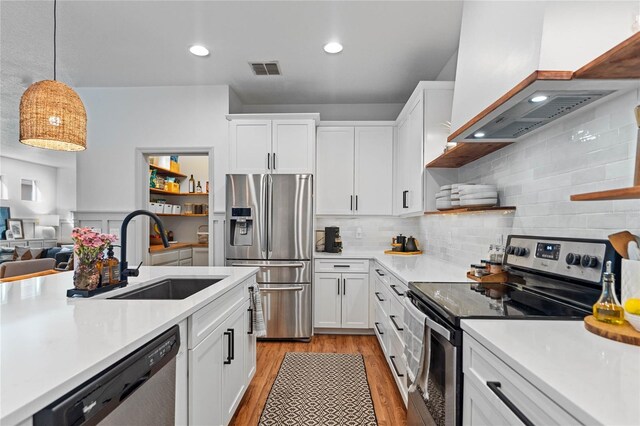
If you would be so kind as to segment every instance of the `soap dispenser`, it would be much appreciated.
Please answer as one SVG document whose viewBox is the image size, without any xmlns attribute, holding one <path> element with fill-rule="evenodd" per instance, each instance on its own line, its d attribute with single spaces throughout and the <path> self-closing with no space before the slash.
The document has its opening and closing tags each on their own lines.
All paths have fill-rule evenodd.
<svg viewBox="0 0 640 426">
<path fill-rule="evenodd" d="M 611 324 L 618 325 L 624 324 L 624 310 L 617 298 L 615 291 L 615 274 L 612 273 L 612 262 L 608 261 L 606 264 L 606 270 L 603 275 L 602 292 L 600 298 L 593 307 L 593 316 L 599 321 Z"/>
</svg>

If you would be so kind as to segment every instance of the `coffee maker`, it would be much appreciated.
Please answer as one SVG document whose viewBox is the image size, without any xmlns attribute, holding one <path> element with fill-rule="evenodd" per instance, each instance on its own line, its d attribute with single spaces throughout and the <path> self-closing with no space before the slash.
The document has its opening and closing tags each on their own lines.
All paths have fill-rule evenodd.
<svg viewBox="0 0 640 426">
<path fill-rule="evenodd" d="M 325 227 L 325 252 L 332 253 L 342 253 L 342 242 L 339 230 L 339 227 Z"/>
</svg>

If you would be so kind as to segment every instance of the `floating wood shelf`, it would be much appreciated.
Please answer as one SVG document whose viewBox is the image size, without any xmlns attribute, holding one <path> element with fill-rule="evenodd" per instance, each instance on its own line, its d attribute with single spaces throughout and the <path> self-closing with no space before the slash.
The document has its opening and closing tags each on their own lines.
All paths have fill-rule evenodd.
<svg viewBox="0 0 640 426">
<path fill-rule="evenodd" d="M 159 213 L 156 215 L 166 217 L 206 217 L 209 215 L 207 214 L 169 214 Z"/>
<path fill-rule="evenodd" d="M 640 79 L 640 31 L 582 67 L 574 73 L 574 78 L 579 79 Z"/>
<path fill-rule="evenodd" d="M 610 200 L 640 199 L 640 186 L 632 186 L 634 187 L 623 188 L 589 193 L 575 194 L 570 197 L 571 201 L 587 201 Z"/>
<path fill-rule="evenodd" d="M 426 165 L 427 168 L 458 168 L 476 160 L 511 144 L 511 142 L 501 143 L 493 143 L 473 142 L 469 143 L 461 142 L 438 157 Z"/>
<path fill-rule="evenodd" d="M 154 165 L 149 165 L 149 168 L 157 171 L 157 173 L 165 176 L 182 178 L 186 178 L 188 176 L 187 175 L 167 169 Z"/>
<path fill-rule="evenodd" d="M 155 188 L 150 188 L 150 192 L 153 194 L 171 195 L 176 196 L 208 196 L 209 194 L 204 192 L 202 193 L 181 193 L 162 190 Z"/>
<path fill-rule="evenodd" d="M 458 214 L 478 213 L 487 212 L 496 212 L 509 213 L 516 210 L 516 207 L 512 206 L 498 206 L 494 207 L 465 207 L 446 210 L 425 212 L 424 215 L 435 215 Z"/>
</svg>

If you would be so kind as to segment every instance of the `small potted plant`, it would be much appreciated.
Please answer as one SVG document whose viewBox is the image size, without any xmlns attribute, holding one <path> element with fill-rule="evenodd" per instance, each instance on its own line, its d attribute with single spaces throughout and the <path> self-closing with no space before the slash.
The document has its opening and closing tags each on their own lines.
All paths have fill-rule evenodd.
<svg viewBox="0 0 640 426">
<path fill-rule="evenodd" d="M 115 235 L 100 233 L 91 228 L 86 227 L 84 228 L 74 228 L 72 232 L 72 238 L 74 242 L 74 253 L 77 258 L 77 264 L 74 270 L 74 284 L 75 288 L 85 290 L 93 290 L 98 287 L 100 280 L 100 272 L 98 266 L 98 262 L 102 259 L 104 250 L 117 239 Z"/>
</svg>

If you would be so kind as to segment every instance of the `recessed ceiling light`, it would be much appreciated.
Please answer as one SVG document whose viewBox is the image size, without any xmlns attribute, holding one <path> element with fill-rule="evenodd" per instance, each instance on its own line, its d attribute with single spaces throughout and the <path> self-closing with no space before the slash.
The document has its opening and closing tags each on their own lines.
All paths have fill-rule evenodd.
<svg viewBox="0 0 640 426">
<path fill-rule="evenodd" d="M 197 56 L 204 57 L 209 55 L 209 51 L 206 47 L 199 45 L 194 45 L 189 48 L 189 50 L 192 54 Z"/>
<path fill-rule="evenodd" d="M 341 52 L 343 49 L 343 45 L 337 42 L 330 42 L 324 45 L 324 50 L 325 52 L 333 54 Z"/>
<path fill-rule="evenodd" d="M 476 138 L 483 138 L 485 135 L 485 133 L 480 131 L 481 132 L 477 132 L 472 135 Z"/>
<path fill-rule="evenodd" d="M 548 99 L 548 96 L 542 95 L 537 95 L 539 96 L 535 96 L 530 99 L 531 102 L 536 103 L 542 102 Z"/>
</svg>

